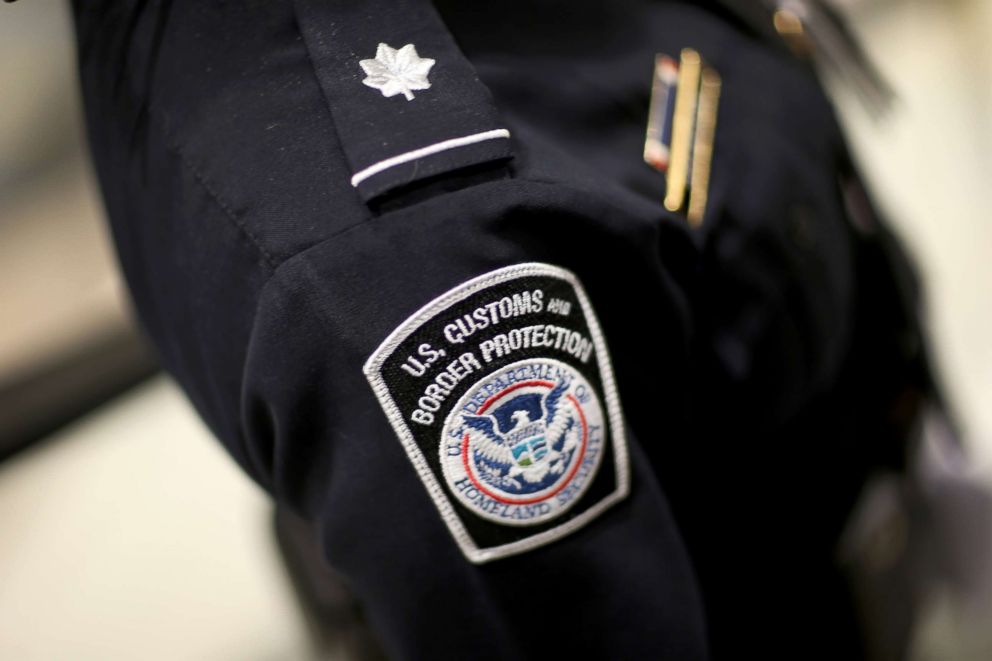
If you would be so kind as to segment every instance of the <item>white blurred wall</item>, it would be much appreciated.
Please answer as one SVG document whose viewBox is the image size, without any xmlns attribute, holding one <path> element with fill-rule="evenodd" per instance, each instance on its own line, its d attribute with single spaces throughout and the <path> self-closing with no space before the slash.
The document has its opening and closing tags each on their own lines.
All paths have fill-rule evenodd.
<svg viewBox="0 0 992 661">
<path fill-rule="evenodd" d="M 899 99 L 888 117 L 875 123 L 842 88 L 836 95 L 854 150 L 860 157 L 877 198 L 917 258 L 928 291 L 928 315 L 943 379 L 964 430 L 964 438 L 982 469 L 992 474 L 992 0 L 894 0 L 878 2 L 848 0 L 853 27 L 860 33 L 863 45 L 895 88 Z"/>
</svg>

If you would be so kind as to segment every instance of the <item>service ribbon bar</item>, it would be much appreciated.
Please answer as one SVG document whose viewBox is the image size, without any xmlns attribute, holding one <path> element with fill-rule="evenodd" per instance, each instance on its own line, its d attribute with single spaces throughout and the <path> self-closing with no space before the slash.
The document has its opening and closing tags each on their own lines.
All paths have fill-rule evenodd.
<svg viewBox="0 0 992 661">
<path fill-rule="evenodd" d="M 705 64 L 697 51 L 687 48 L 681 51 L 679 63 L 665 54 L 656 55 L 652 92 L 644 150 L 644 159 L 649 165 L 666 174 L 666 191 L 663 205 L 670 211 L 684 214 L 691 226 L 696 227 L 702 223 L 707 201 L 721 83 L 720 74 Z"/>
</svg>

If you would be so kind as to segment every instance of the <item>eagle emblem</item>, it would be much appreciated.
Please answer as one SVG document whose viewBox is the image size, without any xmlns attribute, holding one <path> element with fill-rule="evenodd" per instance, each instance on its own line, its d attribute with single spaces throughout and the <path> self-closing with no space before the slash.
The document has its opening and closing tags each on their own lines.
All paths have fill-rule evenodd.
<svg viewBox="0 0 992 661">
<path fill-rule="evenodd" d="M 563 380 L 554 385 L 546 395 L 530 392 L 518 395 L 489 414 L 478 415 L 462 414 L 463 430 L 481 478 L 492 486 L 510 494 L 525 494 L 542 490 L 562 476 L 580 442 L 580 431 L 574 405 L 565 398 L 570 383 Z"/>
</svg>

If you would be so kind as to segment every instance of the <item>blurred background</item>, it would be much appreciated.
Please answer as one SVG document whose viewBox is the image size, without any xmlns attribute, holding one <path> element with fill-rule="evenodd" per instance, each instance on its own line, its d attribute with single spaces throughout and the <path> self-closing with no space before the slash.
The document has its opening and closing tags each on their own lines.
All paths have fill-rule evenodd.
<svg viewBox="0 0 992 661">
<path fill-rule="evenodd" d="M 0 659 L 303 659 L 327 655 L 315 649 L 273 541 L 269 502 L 210 437 L 174 384 L 159 373 L 130 318 L 85 149 L 68 6 L 59 0 L 25 0 L 0 7 Z M 928 288 L 928 312 L 936 355 L 971 461 L 952 470 L 969 488 L 954 492 L 976 517 L 957 524 L 978 556 L 960 560 L 966 570 L 924 586 L 925 608 L 912 629 L 911 659 L 992 659 L 992 605 L 989 598 L 989 525 L 979 488 L 992 485 L 992 226 L 992 7 L 988 0 L 836 0 L 871 57 L 895 89 L 898 101 L 884 119 L 872 119 L 845 86 L 831 81 L 836 103 L 877 199 L 916 256 Z"/>
</svg>

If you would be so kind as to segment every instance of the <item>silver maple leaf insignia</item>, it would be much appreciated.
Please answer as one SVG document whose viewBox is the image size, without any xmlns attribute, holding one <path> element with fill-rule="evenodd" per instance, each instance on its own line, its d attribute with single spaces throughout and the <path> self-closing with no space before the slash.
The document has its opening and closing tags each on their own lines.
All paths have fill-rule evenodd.
<svg viewBox="0 0 992 661">
<path fill-rule="evenodd" d="M 380 90 L 386 98 L 402 93 L 408 101 L 413 99 L 412 90 L 424 90 L 431 87 L 426 76 L 436 60 L 419 57 L 413 44 L 408 44 L 397 50 L 384 43 L 379 43 L 375 59 L 366 59 L 358 62 L 367 76 L 362 82 L 366 85 Z"/>
</svg>

